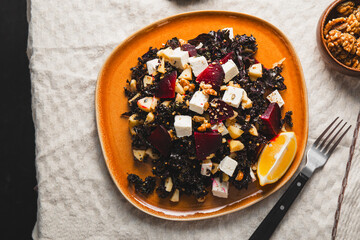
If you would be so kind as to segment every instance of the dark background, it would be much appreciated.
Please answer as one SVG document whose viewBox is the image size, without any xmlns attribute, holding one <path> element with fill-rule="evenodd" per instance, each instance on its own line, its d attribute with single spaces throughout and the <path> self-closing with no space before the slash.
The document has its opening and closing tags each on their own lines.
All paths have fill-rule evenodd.
<svg viewBox="0 0 360 240">
<path fill-rule="evenodd" d="M 0 228 L 0 239 L 31 239 L 31 233 L 36 220 L 37 202 L 35 163 L 35 159 L 34 128 L 31 111 L 31 86 L 28 62 L 26 51 L 27 46 L 28 26 L 26 14 L 26 0 L 0 0 L 0 82 L 1 80 L 0 93 L 1 99 L 0 103 L 1 107 L 0 112 L 1 129 L 0 134 L 1 141 L 0 154 L 0 215 L 1 219 Z"/>
</svg>

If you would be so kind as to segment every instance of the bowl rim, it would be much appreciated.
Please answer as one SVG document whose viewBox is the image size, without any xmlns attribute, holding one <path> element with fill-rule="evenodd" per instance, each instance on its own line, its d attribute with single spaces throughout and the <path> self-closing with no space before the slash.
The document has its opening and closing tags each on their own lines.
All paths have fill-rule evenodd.
<svg viewBox="0 0 360 240">
<path fill-rule="evenodd" d="M 360 75 L 360 70 L 358 70 L 354 68 L 349 67 L 342 63 L 334 57 L 330 51 L 329 50 L 325 43 L 324 30 L 323 32 L 325 25 L 325 21 L 328 17 L 331 11 L 342 2 L 349 1 L 347 0 L 335 0 L 326 8 L 321 17 L 320 23 L 319 26 L 320 29 L 319 30 L 321 39 L 321 43 L 327 53 L 330 57 L 332 59 L 339 65 L 344 68 L 355 73 L 359 73 Z"/>
</svg>

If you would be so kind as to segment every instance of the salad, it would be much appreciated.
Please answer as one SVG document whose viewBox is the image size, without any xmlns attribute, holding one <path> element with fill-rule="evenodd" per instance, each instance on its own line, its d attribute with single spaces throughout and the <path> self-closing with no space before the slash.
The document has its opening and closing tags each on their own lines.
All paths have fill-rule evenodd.
<svg viewBox="0 0 360 240">
<path fill-rule="evenodd" d="M 124 91 L 128 99 L 129 109 L 123 116 L 129 118 L 129 129 L 132 136 L 133 160 L 152 165 L 152 175 L 143 179 L 132 173 L 128 173 L 128 180 L 135 188 L 136 192 L 146 195 L 156 192 L 160 198 L 170 198 L 170 201 L 178 202 L 182 194 L 192 195 L 200 202 L 204 202 L 208 193 L 224 199 L 228 197 L 230 184 L 240 191 L 256 180 L 257 161 L 262 148 L 271 139 L 284 129 L 284 124 L 292 127 L 291 112 L 285 113 L 285 117 L 281 120 L 281 108 L 285 104 L 279 91 L 285 90 L 284 78 L 281 76 L 283 59 L 274 64 L 272 68 L 266 68 L 254 58 L 257 51 L 256 39 L 252 36 L 242 35 L 234 35 L 232 27 L 200 34 L 195 38 L 186 41 L 175 37 L 169 40 L 159 49 L 150 47 L 149 51 L 138 59 L 138 64 L 131 68 L 131 76 Z"/>
</svg>

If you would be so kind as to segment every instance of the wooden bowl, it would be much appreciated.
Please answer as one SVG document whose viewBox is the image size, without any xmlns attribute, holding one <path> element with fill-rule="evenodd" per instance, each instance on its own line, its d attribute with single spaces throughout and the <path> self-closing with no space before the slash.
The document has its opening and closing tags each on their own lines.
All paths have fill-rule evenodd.
<svg viewBox="0 0 360 240">
<path fill-rule="evenodd" d="M 334 70 L 346 75 L 360 77 L 360 70 L 349 67 L 337 60 L 331 53 L 327 47 L 326 44 L 323 30 L 328 21 L 338 17 L 337 10 L 336 12 L 336 7 L 340 4 L 350 0 L 336 0 L 327 7 L 320 18 L 318 22 L 317 31 L 316 33 L 317 37 L 317 44 L 320 51 L 321 55 L 327 66 Z M 360 0 L 355 0 L 357 1 L 353 1 L 356 5 L 360 4 Z"/>
</svg>

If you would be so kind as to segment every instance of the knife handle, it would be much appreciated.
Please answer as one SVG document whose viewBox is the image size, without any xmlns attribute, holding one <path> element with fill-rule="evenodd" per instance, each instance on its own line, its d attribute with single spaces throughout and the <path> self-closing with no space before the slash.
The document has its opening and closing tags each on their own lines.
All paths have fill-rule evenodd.
<svg viewBox="0 0 360 240">
<path fill-rule="evenodd" d="M 249 239 L 250 240 L 260 240 L 269 239 L 276 228 L 281 221 L 292 204 L 296 198 L 303 188 L 309 178 L 307 176 L 300 172 L 294 180 L 286 191 L 271 210 L 255 231 Z"/>
</svg>

